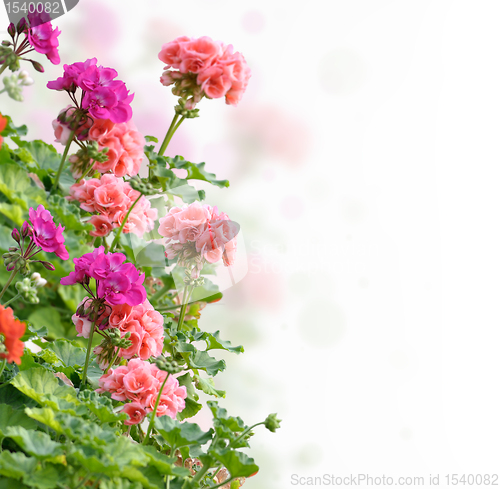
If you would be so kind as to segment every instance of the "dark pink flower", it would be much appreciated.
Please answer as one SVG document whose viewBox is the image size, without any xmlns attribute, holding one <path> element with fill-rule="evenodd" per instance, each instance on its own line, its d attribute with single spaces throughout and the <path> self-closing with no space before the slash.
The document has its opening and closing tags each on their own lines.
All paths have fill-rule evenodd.
<svg viewBox="0 0 500 489">
<path fill-rule="evenodd" d="M 54 64 L 60 64 L 60 59 L 58 51 L 59 42 L 57 38 L 59 36 L 60 32 L 58 28 L 54 29 L 49 21 L 35 26 L 38 23 L 32 18 L 32 14 L 29 14 L 30 23 L 33 27 L 30 28 L 27 33 L 27 37 L 30 45 L 38 52 L 46 55 L 49 60 Z"/>
<path fill-rule="evenodd" d="M 69 255 L 64 245 L 65 240 L 63 234 L 64 228 L 59 224 L 57 228 L 53 220 L 52 216 L 49 211 L 45 209 L 43 205 L 39 205 L 36 211 L 31 207 L 29 211 L 29 215 L 32 226 L 33 234 L 33 242 L 44 251 L 49 252 L 53 252 L 63 260 L 67 260 Z"/>
<path fill-rule="evenodd" d="M 85 282 L 86 277 L 90 277 L 88 272 L 91 265 L 95 262 L 99 255 L 104 254 L 104 246 L 97 247 L 93 252 L 82 255 L 80 258 L 74 258 L 75 270 L 69 274 L 69 276 L 62 278 L 60 282 L 63 285 L 73 285 L 77 283 L 81 283 Z"/>
</svg>

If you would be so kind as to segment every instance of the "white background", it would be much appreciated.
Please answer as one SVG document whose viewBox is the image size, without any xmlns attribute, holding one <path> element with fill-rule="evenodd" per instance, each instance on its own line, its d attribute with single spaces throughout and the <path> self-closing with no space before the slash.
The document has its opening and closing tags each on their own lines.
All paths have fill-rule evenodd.
<svg viewBox="0 0 500 489">
<path fill-rule="evenodd" d="M 180 35 L 209 36 L 232 44 L 244 54 L 254 73 L 243 102 L 235 109 L 218 100 L 201 102 L 201 118 L 183 123 L 168 152 L 207 163 L 207 169 L 231 180 L 231 188 L 210 190 L 207 199 L 242 224 L 249 263 L 249 275 L 225 295 L 223 302 L 204 310 L 202 326 L 246 347 L 245 355 L 227 356 L 228 370 L 216 377 L 217 387 L 228 390 L 222 405 L 252 424 L 272 412 L 278 412 L 284 423 L 275 435 L 258 429 L 251 451 L 262 471 L 244 487 L 265 489 L 292 488 L 291 475 L 356 474 L 422 476 L 451 473 L 494 473 L 499 470 L 500 440 L 499 351 L 500 237 L 499 149 L 500 101 L 498 1 L 396 0 L 265 1 L 193 0 L 189 2 L 82 0 L 74 10 L 54 23 L 59 25 L 62 63 L 70 63 L 96 56 L 102 65 L 115 67 L 134 93 L 134 120 L 141 131 L 163 137 L 173 113 L 174 97 L 158 81 L 163 65 L 156 57 L 161 45 Z M 62 74 L 62 67 L 45 64 L 46 74 L 33 73 L 36 85 L 27 90 L 24 105 L 1 98 L 0 111 L 11 114 L 17 124 L 31 123 L 31 136 L 52 140 L 51 121 L 67 103 L 65 94 L 44 89 L 45 83 Z M 199 422 L 208 425 L 208 414 Z"/>
</svg>

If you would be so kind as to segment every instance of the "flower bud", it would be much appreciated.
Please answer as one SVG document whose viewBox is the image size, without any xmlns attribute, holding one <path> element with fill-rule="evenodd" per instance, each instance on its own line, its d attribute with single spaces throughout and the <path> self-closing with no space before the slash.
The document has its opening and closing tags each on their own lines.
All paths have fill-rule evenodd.
<svg viewBox="0 0 500 489">
<path fill-rule="evenodd" d="M 274 433 L 279 427 L 280 429 L 280 423 L 282 420 L 277 419 L 277 413 L 276 413 L 269 414 L 264 423 L 265 427 L 270 431 Z"/>
<path fill-rule="evenodd" d="M 42 65 L 38 62 L 34 60 L 27 60 L 31 62 L 35 70 L 42 73 L 44 72 L 44 69 Z"/>
<path fill-rule="evenodd" d="M 25 221 L 22 226 L 21 229 L 21 237 L 24 238 L 30 235 L 31 235 L 31 228 L 28 222 L 29 221 Z"/>
<path fill-rule="evenodd" d="M 50 263 L 51 262 L 44 261 L 40 261 L 41 264 L 48 270 L 53 271 L 55 270 L 55 266 Z"/>
<path fill-rule="evenodd" d="M 37 272 L 36 272 L 32 274 L 30 278 L 31 278 L 31 280 L 35 282 L 39 280 L 40 278 L 41 280 L 41 275 Z"/>
<path fill-rule="evenodd" d="M 15 36 L 16 32 L 16 28 L 14 24 L 12 23 L 10 23 L 7 30 L 8 34 L 13 38 Z"/>
<path fill-rule="evenodd" d="M 28 27 L 25 16 L 24 18 L 23 16 L 19 21 L 17 25 L 17 30 L 18 34 L 20 34 L 24 32 L 24 31 L 28 29 Z"/>
<path fill-rule="evenodd" d="M 14 240 L 19 243 L 21 238 L 21 236 L 17 228 L 14 228 L 12 231 L 11 235 Z"/>
</svg>

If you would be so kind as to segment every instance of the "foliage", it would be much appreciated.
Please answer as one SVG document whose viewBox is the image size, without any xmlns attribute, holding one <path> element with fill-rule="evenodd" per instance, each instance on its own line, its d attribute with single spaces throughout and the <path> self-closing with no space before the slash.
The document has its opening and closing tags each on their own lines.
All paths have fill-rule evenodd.
<svg viewBox="0 0 500 489">
<path fill-rule="evenodd" d="M 245 350 L 220 337 L 220 332 L 203 332 L 197 321 L 205 304 L 219 300 L 223 294 L 207 279 L 194 293 L 188 309 L 180 306 L 172 272 L 167 272 L 164 246 L 155 241 L 160 237 L 156 228 L 141 238 L 115 230 L 109 239 L 92 236 L 88 213 L 67 199 L 68 188 L 74 181 L 61 156 L 54 147 L 40 140 L 28 141 L 26 125 L 16 126 L 8 115 L 0 140 L 0 249 L 4 255 L 16 244 L 10 233 L 29 219 L 29 208 L 43 205 L 64 228 L 64 239 L 71 259 L 64 260 L 43 251 L 25 267 L 24 275 L 39 273 L 47 284 L 38 288 L 32 285 L 39 303 L 25 301 L 13 287 L 8 287 L 1 300 L 4 305 L 8 301 L 18 319 L 26 323 L 26 330 L 21 340 L 27 342 L 20 364 L 4 362 L 0 377 L 0 488 L 34 488 L 38 489 L 96 487 L 103 489 L 129 489 L 152 488 L 192 489 L 223 486 L 237 487 L 259 470 L 254 460 L 240 450 L 248 447 L 254 425 L 249 427 L 238 417 L 230 416 L 218 403 L 227 393 L 217 388 L 214 377 L 226 370 L 226 362 L 217 356 L 217 349 L 240 355 Z M 185 406 L 175 419 L 165 416 L 154 418 L 151 413 L 141 424 L 127 425 L 128 415 L 121 411 L 124 402 L 113 399 L 105 392 L 97 392 L 98 382 L 103 373 L 91 351 L 101 338 L 96 334 L 92 343 L 78 336 L 71 318 L 86 294 L 79 286 L 60 286 L 60 280 L 74 270 L 73 260 L 103 245 L 108 249 L 114 236 L 118 250 L 145 275 L 150 303 L 163 314 L 165 339 L 162 354 L 171 361 L 179 384 L 186 388 Z M 192 163 L 179 156 L 173 158 L 162 156 L 164 150 L 149 143 L 144 149 L 148 162 L 148 178 L 134 182 L 142 189 L 152 190 L 151 205 L 163 216 L 175 196 L 187 203 L 204 200 L 205 194 L 191 184 L 196 180 L 207 182 L 222 189 L 230 186 L 228 182 L 205 170 L 205 163 Z M 214 426 L 206 431 L 187 420 L 203 409 L 210 410 Z M 279 421 L 270 416 L 263 424 L 273 431 L 279 426 Z M 10 272 L 2 268 L 0 272 L 0 286 L 8 284 Z M 50 262 L 55 270 L 47 270 L 40 261 Z M 147 136 L 148 143 L 159 142 L 155 137 Z M 185 178 L 178 177 L 177 170 L 185 172 Z M 203 403 L 205 395 L 216 399 Z M 228 473 L 222 481 L 216 475 Z M 211 272 L 208 264 L 202 272 Z"/>
</svg>

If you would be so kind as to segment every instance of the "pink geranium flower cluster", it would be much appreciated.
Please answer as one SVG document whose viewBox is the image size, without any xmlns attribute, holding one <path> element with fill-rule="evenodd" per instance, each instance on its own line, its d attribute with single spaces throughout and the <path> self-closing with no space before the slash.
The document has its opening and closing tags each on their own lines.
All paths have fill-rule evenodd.
<svg viewBox="0 0 500 489">
<path fill-rule="evenodd" d="M 78 182 L 71 186 L 69 200 L 79 200 L 81 209 L 91 213 L 98 213 L 89 220 L 96 229 L 89 234 L 95 236 L 107 236 L 112 229 L 120 226 L 132 204 L 142 195 L 126 182 L 112 174 L 105 174 L 99 179 L 95 178 Z M 132 232 L 140 236 L 153 229 L 157 214 L 157 209 L 151 207 L 150 201 L 143 196 L 135 205 L 130 214 L 123 229 L 124 233 Z"/>
<path fill-rule="evenodd" d="M 110 392 L 112 399 L 119 401 L 130 401 L 123 407 L 122 411 L 129 415 L 129 419 L 124 422 L 127 426 L 140 423 L 148 413 L 153 411 L 157 399 L 160 394 L 160 399 L 156 415 L 160 416 L 167 415 L 174 419 L 177 413 L 184 409 L 187 392 L 185 386 L 180 386 L 178 380 L 170 374 L 161 393 L 160 389 L 168 373 L 159 369 L 156 365 L 139 359 L 131 359 L 126 366 L 120 366 L 101 376 L 97 393 Z"/>
<path fill-rule="evenodd" d="M 104 247 L 100 246 L 93 251 L 73 260 L 75 265 L 75 270 L 61 280 L 61 285 L 72 285 L 80 283 L 86 286 L 91 278 L 95 279 L 97 284 L 97 297 L 105 300 L 108 304 L 116 305 L 125 303 L 134 306 L 142 303 L 148 298 L 143 284 L 145 275 L 140 273 L 132 263 L 125 263 L 126 257 L 121 253 L 104 253 Z"/>
<path fill-rule="evenodd" d="M 32 237 L 34 244 L 46 252 L 52 252 L 62 259 L 66 260 L 70 257 L 64 245 L 65 239 L 62 233 L 65 228 L 60 224 L 56 227 L 51 214 L 43 205 L 39 205 L 37 210 L 30 208 L 29 215 L 31 223 Z"/>
<path fill-rule="evenodd" d="M 167 244 L 165 254 L 168 259 L 178 258 L 178 262 L 185 266 L 189 262 L 195 264 L 199 272 L 203 266 L 203 259 L 210 263 L 215 263 L 222 258 L 225 266 L 234 264 L 236 249 L 236 236 L 240 227 L 223 212 L 219 213 L 217 207 L 212 207 L 207 204 L 203 205 L 197 202 L 188 205 L 171 208 L 167 215 L 159 220 L 160 223 L 158 233 L 167 238 Z"/>
<path fill-rule="evenodd" d="M 94 162 L 93 169 L 101 173 L 111 172 L 118 177 L 138 175 L 144 154 L 143 149 L 146 142 L 142 134 L 138 132 L 135 124 L 131 121 L 120 123 L 115 123 L 108 119 L 96 119 L 89 131 L 87 139 L 98 142 L 99 149 L 108 148 L 107 154 L 108 160 L 104 162 Z"/>
<path fill-rule="evenodd" d="M 50 89 L 67 91 L 75 104 L 79 104 L 74 94 L 79 87 L 82 91 L 81 104 L 78 108 L 85 109 L 93 119 L 109 119 L 115 123 L 127 122 L 132 116 L 132 110 L 130 106 L 134 96 L 129 94 L 124 81 L 116 80 L 117 74 L 115 69 L 98 66 L 96 57 L 83 62 L 79 62 L 69 65 L 65 64 L 63 76 L 49 82 L 46 86 Z"/>
<path fill-rule="evenodd" d="M 127 332 L 131 333 L 128 339 L 133 343 L 128 349 L 119 349 L 119 357 L 130 359 L 137 356 L 142 360 L 146 360 L 150 358 L 159 356 L 162 352 L 164 336 L 163 324 L 164 320 L 162 316 L 147 300 L 141 304 L 133 306 L 126 304 L 112 305 L 110 312 L 108 310 L 98 321 L 100 323 L 105 316 L 108 320 L 105 327 L 99 329 L 118 328 L 123 338 Z M 77 336 L 88 338 L 90 334 L 92 323 L 88 318 L 73 314 L 72 319 L 77 331 Z M 88 303 L 91 299 L 87 297 L 80 303 L 80 306 Z M 102 349 L 99 345 L 94 351 L 97 354 L 101 353 Z"/>
<path fill-rule="evenodd" d="M 207 36 L 192 38 L 183 35 L 168 43 L 164 44 L 158 56 L 167 66 L 160 80 L 163 85 L 167 86 L 175 84 L 173 93 L 179 95 L 189 87 L 193 95 L 188 101 L 187 108 L 192 108 L 205 96 L 210 99 L 225 97 L 226 103 L 235 106 L 239 103 L 247 87 L 251 72 L 242 54 L 238 52 L 233 52 L 233 47 L 214 40 Z"/>
<path fill-rule="evenodd" d="M 36 52 L 46 55 L 49 60 L 56 65 L 60 63 L 60 57 L 58 51 L 59 42 L 57 38 L 61 32 L 58 28 L 53 29 L 51 22 L 48 21 L 41 23 L 44 19 L 40 19 L 38 14 L 34 13 L 28 15 L 30 27 L 26 33 L 29 44 L 33 47 Z"/>
</svg>

